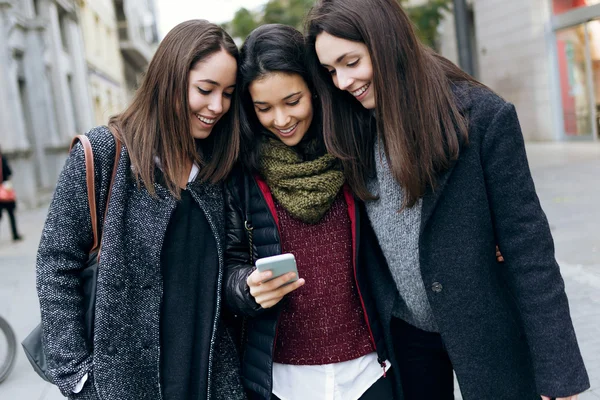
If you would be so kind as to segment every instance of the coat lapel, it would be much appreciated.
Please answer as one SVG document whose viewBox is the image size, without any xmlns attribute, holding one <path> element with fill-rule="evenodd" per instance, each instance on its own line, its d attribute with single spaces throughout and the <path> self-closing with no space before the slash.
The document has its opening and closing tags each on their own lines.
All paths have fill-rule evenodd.
<svg viewBox="0 0 600 400">
<path fill-rule="evenodd" d="M 454 169 L 455 162 L 452 162 L 450 167 L 439 175 L 437 179 L 437 185 L 435 189 L 429 186 L 427 188 L 424 196 L 423 197 L 421 216 L 420 235 L 422 235 L 430 218 L 432 216 L 439 199 L 443 192 L 448 180 Z"/>
<path fill-rule="evenodd" d="M 453 171 L 456 163 L 456 161 L 452 161 L 448 169 L 438 174 L 435 189 L 428 185 L 423 199 L 420 231 L 420 235 L 422 235 L 426 227 L 428 222 L 433 214 L 440 198 Z M 468 121 L 468 111 L 471 105 L 471 100 L 469 94 L 470 83 L 459 83 L 457 84 L 453 84 L 452 89 L 460 112 Z M 459 152 L 464 151 L 464 145 L 461 144 Z"/>
</svg>

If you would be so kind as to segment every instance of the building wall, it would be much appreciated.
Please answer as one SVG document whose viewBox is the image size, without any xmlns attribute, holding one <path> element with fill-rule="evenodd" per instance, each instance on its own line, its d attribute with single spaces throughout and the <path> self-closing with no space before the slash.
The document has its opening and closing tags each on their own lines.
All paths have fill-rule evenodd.
<svg viewBox="0 0 600 400">
<path fill-rule="evenodd" d="M 94 112 L 94 125 L 106 124 L 110 116 L 117 114 L 125 109 L 127 99 L 125 85 L 123 60 L 121 56 L 118 33 L 118 28 L 113 0 L 81 0 L 80 5 L 80 17 L 85 47 L 85 55 L 88 71 L 88 81 L 91 101 Z"/>
<path fill-rule="evenodd" d="M 145 71 L 156 49 L 159 40 L 157 32 L 157 22 L 156 9 L 154 0 L 114 0 L 116 12 L 120 43 L 124 64 L 125 81 L 129 98 L 137 88 L 142 75 Z"/>
<path fill-rule="evenodd" d="M 514 103 L 518 113 L 525 139 L 536 141 L 552 141 L 557 139 L 556 127 L 552 115 L 554 111 L 552 101 L 554 95 L 552 91 L 552 49 L 548 39 L 550 14 L 549 4 L 547 0 L 478 0 L 472 2 L 475 19 L 475 32 L 477 44 L 478 79 L 509 101 Z M 441 25 L 440 52 L 452 60 L 456 60 L 456 43 L 453 18 L 451 17 Z"/>
<path fill-rule="evenodd" d="M 63 163 L 71 137 L 77 132 L 81 132 L 92 124 L 92 114 L 87 90 L 85 61 L 83 57 L 83 45 L 78 24 L 76 4 L 71 0 L 26 0 L 14 1 L 0 0 L 0 30 L 9 34 L 0 36 L 0 82 L 3 89 L 0 93 L 0 144 L 4 154 L 11 163 L 14 171 L 13 183 L 21 205 L 25 207 L 32 207 L 45 202 L 51 194 Z"/>
</svg>

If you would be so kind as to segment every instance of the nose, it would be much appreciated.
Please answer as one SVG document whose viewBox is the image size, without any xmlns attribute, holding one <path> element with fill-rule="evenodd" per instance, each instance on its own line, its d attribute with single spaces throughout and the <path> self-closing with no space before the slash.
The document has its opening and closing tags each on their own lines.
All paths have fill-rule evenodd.
<svg viewBox="0 0 600 400">
<path fill-rule="evenodd" d="M 210 102 L 208 106 L 208 109 L 215 114 L 219 114 L 222 113 L 223 109 L 223 100 L 222 96 L 219 94 L 212 97 Z"/>
<path fill-rule="evenodd" d="M 340 90 L 346 90 L 351 87 L 355 80 L 344 72 L 338 70 L 336 73 L 337 82 L 336 85 Z"/>
<path fill-rule="evenodd" d="M 290 116 L 282 110 L 280 109 L 276 109 L 275 112 L 275 117 L 273 122 L 275 127 L 278 129 L 281 129 L 286 128 L 290 121 Z"/>
</svg>

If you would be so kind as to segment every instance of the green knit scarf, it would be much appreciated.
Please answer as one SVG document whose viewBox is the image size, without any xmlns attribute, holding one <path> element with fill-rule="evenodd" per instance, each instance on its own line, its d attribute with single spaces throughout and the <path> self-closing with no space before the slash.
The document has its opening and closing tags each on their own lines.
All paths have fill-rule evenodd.
<svg viewBox="0 0 600 400">
<path fill-rule="evenodd" d="M 328 153 L 311 161 L 304 161 L 301 156 L 293 149 L 276 139 L 268 139 L 263 145 L 261 153 L 261 172 L 275 199 L 294 217 L 306 223 L 315 224 L 319 222 L 323 216 L 330 208 L 344 182 L 344 176 L 338 160 Z"/>
</svg>

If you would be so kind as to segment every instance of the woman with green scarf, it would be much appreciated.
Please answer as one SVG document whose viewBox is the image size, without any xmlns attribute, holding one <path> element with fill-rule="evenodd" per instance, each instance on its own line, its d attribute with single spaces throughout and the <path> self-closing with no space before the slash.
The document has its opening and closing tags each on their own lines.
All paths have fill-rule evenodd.
<svg viewBox="0 0 600 400">
<path fill-rule="evenodd" d="M 394 397 L 385 347 L 371 294 L 364 277 L 367 264 L 383 258 L 371 256 L 380 249 L 362 208 L 346 184 L 338 161 L 326 151 L 321 135 L 320 105 L 304 63 L 305 51 L 302 33 L 283 25 L 267 25 L 258 28 L 250 34 L 242 47 L 238 81 L 243 103 L 242 130 L 245 140 L 242 148 L 241 167 L 231 176 L 226 189 L 226 259 L 225 300 L 229 309 L 244 320 L 241 342 L 242 379 L 250 399 L 390 399 Z M 253 267 L 256 259 L 290 252 L 295 256 L 300 280 L 286 284 L 294 275 L 289 273 L 271 280 L 272 271 L 260 272 Z"/>
</svg>

